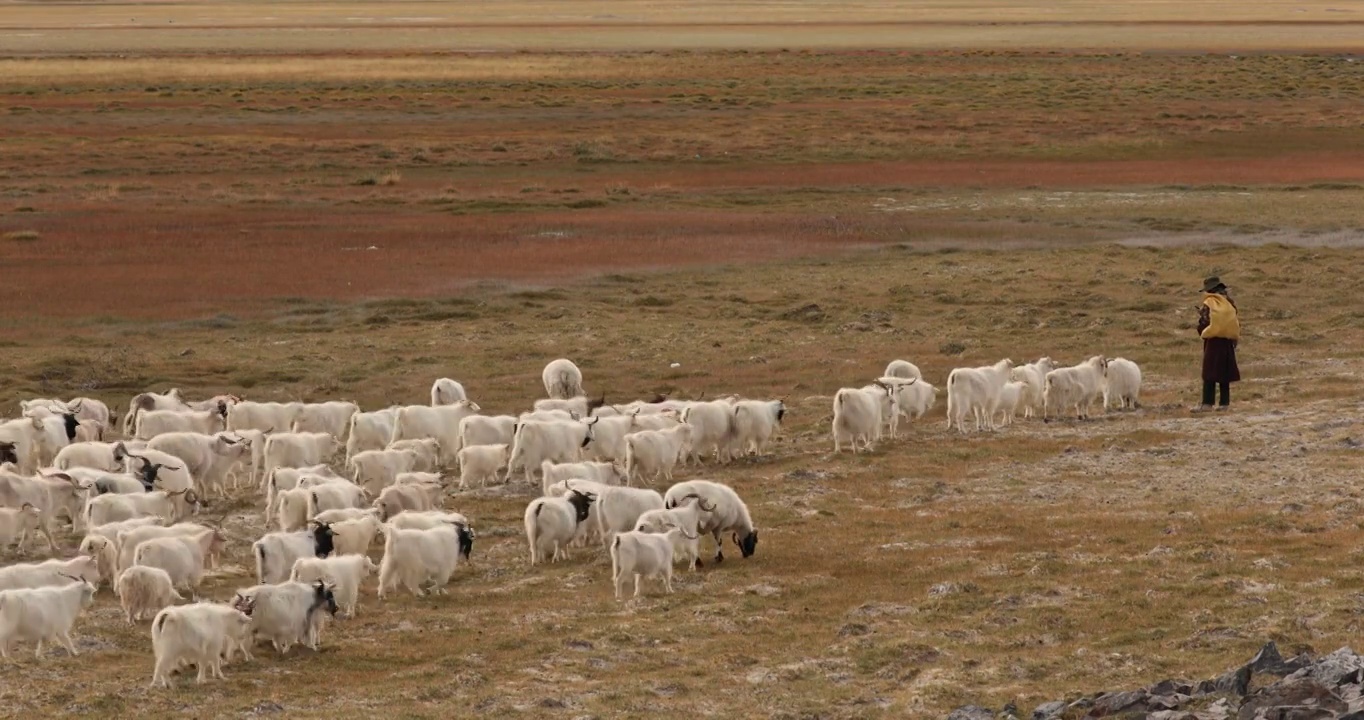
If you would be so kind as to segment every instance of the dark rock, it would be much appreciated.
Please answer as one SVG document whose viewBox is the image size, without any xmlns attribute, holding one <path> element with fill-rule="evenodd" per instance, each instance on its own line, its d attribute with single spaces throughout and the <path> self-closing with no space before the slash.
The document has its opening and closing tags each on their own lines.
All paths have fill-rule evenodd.
<svg viewBox="0 0 1364 720">
<path fill-rule="evenodd" d="M 542 708 L 553 709 L 564 709 L 568 707 L 563 701 L 553 698 L 545 698 L 539 701 L 538 706 Z"/>
<path fill-rule="evenodd" d="M 1171 680 L 1164 680 L 1148 688 L 1148 693 L 1154 696 L 1178 694 L 1183 695 L 1191 695 L 1194 690 L 1193 684 Z"/>
<path fill-rule="evenodd" d="M 1308 657 L 1300 655 L 1289 660 L 1284 660 L 1279 652 L 1276 644 L 1271 641 L 1261 648 L 1249 664 L 1254 673 L 1271 675 L 1282 677 L 1289 675 L 1307 666 L 1312 660 Z"/>
<path fill-rule="evenodd" d="M 1067 705 L 1067 709 L 1076 711 L 1087 710 L 1093 706 L 1094 702 L 1092 698 L 1081 698 Z"/>
<path fill-rule="evenodd" d="M 1342 648 L 1320 659 L 1286 677 L 1285 682 L 1308 678 L 1326 687 L 1331 688 L 1348 683 L 1364 682 L 1364 659 L 1348 648 Z"/>
<path fill-rule="evenodd" d="M 1141 718 L 1161 720 L 1364 720 L 1364 658 L 1347 647 L 1317 658 L 1310 649 L 1290 659 L 1285 659 L 1274 642 L 1266 643 L 1247 663 L 1212 679 L 1196 683 L 1168 679 L 1141 690 L 1097 693 L 1071 702 L 1057 701 L 1036 706 L 1030 720 L 1057 720 L 1079 718 Z M 992 716 L 988 709 L 968 705 L 949 716 L 956 720 L 984 720 Z M 1010 706 L 1004 713 L 1011 717 L 1017 712 Z"/>
<path fill-rule="evenodd" d="M 1054 720 L 1060 717 L 1067 707 L 1066 701 L 1053 701 L 1037 706 L 1033 711 L 1031 718 L 1034 720 Z"/>
<path fill-rule="evenodd" d="M 948 715 L 947 720 L 995 720 L 995 711 L 980 706 L 968 705 L 955 710 Z"/>
<path fill-rule="evenodd" d="M 1102 717 L 1126 712 L 1147 710 L 1146 703 L 1150 695 L 1144 690 L 1106 693 L 1095 699 L 1090 714 L 1097 717 Z"/>
<path fill-rule="evenodd" d="M 1229 720 L 1235 717 L 1235 710 L 1227 698 L 1220 698 L 1203 709 L 1195 713 L 1193 717 L 1197 720 Z"/>
<path fill-rule="evenodd" d="M 251 713 L 257 715 L 271 714 L 283 712 L 286 709 L 281 705 L 272 701 L 262 701 L 252 709 Z"/>
<path fill-rule="evenodd" d="M 1149 710 L 1177 710 L 1181 708 L 1192 699 L 1187 695 L 1179 694 L 1169 694 L 1149 697 L 1145 704 Z"/>
<path fill-rule="evenodd" d="M 1252 673 L 1252 667 L 1248 664 L 1235 670 L 1230 671 L 1215 679 L 1201 682 L 1195 689 L 1194 696 L 1214 694 L 1231 695 L 1237 697 L 1243 697 L 1248 692 Z"/>
<path fill-rule="evenodd" d="M 1285 679 L 1258 690 L 1245 700 L 1237 714 L 1238 720 L 1298 720 L 1333 719 L 1348 711 L 1346 703 L 1330 689 L 1314 680 L 1305 678 L 1297 680 Z"/>
</svg>

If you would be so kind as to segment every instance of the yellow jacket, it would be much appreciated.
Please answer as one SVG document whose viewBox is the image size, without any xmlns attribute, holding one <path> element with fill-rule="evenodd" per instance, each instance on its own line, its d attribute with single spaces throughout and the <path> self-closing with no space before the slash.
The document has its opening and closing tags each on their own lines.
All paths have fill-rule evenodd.
<svg viewBox="0 0 1364 720">
<path fill-rule="evenodd" d="M 1209 308 L 1209 325 L 1201 332 L 1201 337 L 1205 339 L 1214 338 L 1222 338 L 1234 340 L 1238 340 L 1240 331 L 1239 321 L 1236 309 L 1226 297 L 1215 293 L 1206 293 L 1204 299 L 1203 304 Z"/>
</svg>

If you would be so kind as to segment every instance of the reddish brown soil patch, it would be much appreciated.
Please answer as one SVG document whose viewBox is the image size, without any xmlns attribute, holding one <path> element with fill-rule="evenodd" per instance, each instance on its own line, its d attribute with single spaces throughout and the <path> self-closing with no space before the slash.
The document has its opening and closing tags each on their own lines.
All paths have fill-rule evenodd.
<svg viewBox="0 0 1364 720">
<path fill-rule="evenodd" d="M 215 211 L 180 210 L 172 214 L 72 213 L 28 223 L 43 232 L 41 242 L 9 243 L 5 250 L 9 288 L 6 312 L 13 314 L 185 317 L 229 308 L 248 311 L 258 299 L 293 297 L 342 299 L 452 294 L 480 281 L 550 284 L 589 274 L 613 271 L 760 260 L 843 249 L 857 245 L 860 239 L 827 236 L 809 227 L 801 236 L 802 218 L 754 213 L 613 212 L 459 216 L 381 212 L 313 213 L 258 211 L 245 216 Z"/>
</svg>

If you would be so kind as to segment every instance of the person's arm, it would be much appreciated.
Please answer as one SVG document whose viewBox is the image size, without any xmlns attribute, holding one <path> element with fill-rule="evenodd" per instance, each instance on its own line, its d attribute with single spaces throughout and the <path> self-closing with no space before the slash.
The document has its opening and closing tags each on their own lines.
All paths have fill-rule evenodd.
<svg viewBox="0 0 1364 720">
<path fill-rule="evenodd" d="M 1210 308 L 1207 304 L 1200 305 L 1199 316 L 1197 327 L 1197 331 L 1200 335 L 1210 324 Z"/>
</svg>

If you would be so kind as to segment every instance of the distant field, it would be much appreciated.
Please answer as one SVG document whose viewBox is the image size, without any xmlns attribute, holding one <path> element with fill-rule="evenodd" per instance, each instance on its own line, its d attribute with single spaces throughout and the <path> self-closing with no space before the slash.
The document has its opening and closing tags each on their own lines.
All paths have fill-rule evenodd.
<svg viewBox="0 0 1364 720">
<path fill-rule="evenodd" d="M 14 274 L 10 309 L 19 315 L 195 316 L 290 296 L 343 299 L 447 294 L 484 282 L 542 285 L 608 272 L 836 252 L 885 243 L 1030 245 L 1117 239 L 1353 243 L 1358 237 L 1364 182 L 1364 65 L 1326 57 L 1272 56 L 798 52 L 459 55 L 363 58 L 0 59 L 0 233 L 36 233 L 4 245 Z M 44 290 L 75 275 L 97 281 L 55 302 Z"/>
<path fill-rule="evenodd" d="M 1176 3 L 1149 0 L 1121 3 L 1070 1 L 1041 4 L 1034 2 L 935 3 L 887 2 L 860 3 L 755 1 L 734 3 L 588 2 L 461 2 L 160 2 L 107 4 L 0 2 L 0 50 L 28 54 L 98 53 L 478 51 L 543 50 L 603 51 L 687 49 L 886 48 L 926 50 L 981 49 L 1077 49 L 1337 51 L 1359 51 L 1364 15 L 1348 1 L 1230 3 L 1223 0 Z"/>
</svg>

